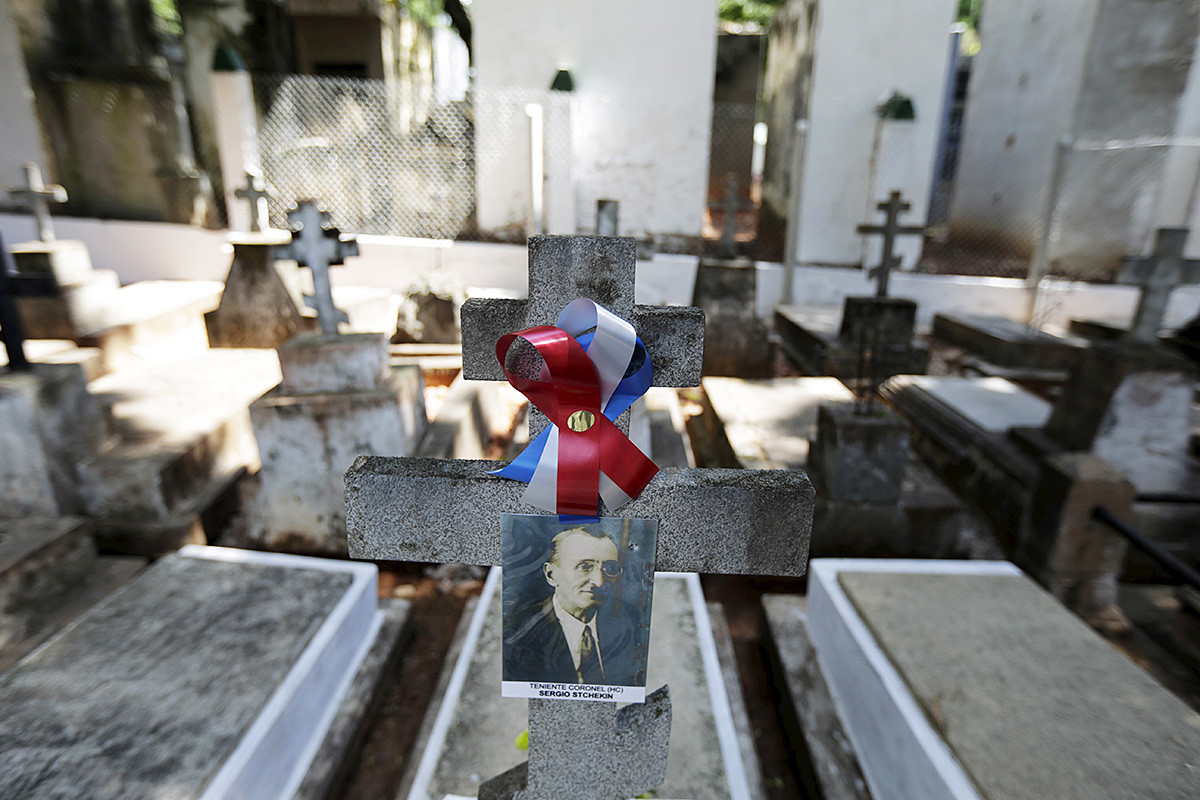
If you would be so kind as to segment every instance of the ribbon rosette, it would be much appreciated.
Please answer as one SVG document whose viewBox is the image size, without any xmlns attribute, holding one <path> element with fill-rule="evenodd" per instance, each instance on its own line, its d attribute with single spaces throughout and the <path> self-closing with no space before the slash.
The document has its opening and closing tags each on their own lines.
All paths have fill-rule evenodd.
<svg viewBox="0 0 1200 800">
<path fill-rule="evenodd" d="M 539 326 L 505 335 L 497 342 L 496 351 L 508 381 L 552 422 L 511 464 L 490 473 L 528 483 L 523 502 L 575 520 L 598 518 L 598 496 L 612 510 L 636 498 L 659 470 L 613 422 L 652 384 L 652 369 L 647 351 L 630 324 L 589 299 L 575 299 L 562 311 L 555 326 Z M 510 349 L 519 337 L 533 346 L 545 361 L 536 380 L 510 371 L 505 363 Z"/>
</svg>

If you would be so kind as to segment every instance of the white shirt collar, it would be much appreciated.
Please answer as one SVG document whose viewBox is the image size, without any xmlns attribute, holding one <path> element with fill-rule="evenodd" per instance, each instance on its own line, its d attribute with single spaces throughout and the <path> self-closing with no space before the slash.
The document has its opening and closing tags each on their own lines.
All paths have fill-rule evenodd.
<svg viewBox="0 0 1200 800">
<path fill-rule="evenodd" d="M 560 604 L 558 595 L 555 591 L 552 604 L 555 614 L 558 619 L 563 631 L 570 650 L 575 670 L 579 669 L 581 656 L 580 652 L 584 627 L 590 628 L 596 645 L 596 651 L 600 658 L 601 665 L 603 665 L 603 657 L 600 648 L 595 616 L 586 624 L 570 614 Z"/>
</svg>

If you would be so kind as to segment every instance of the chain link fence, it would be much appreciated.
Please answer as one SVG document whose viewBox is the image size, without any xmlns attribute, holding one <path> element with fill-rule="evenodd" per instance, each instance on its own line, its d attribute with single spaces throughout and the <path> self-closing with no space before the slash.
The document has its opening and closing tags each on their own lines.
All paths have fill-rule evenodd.
<svg viewBox="0 0 1200 800">
<path fill-rule="evenodd" d="M 1064 140 L 1056 143 L 1050 167 L 1045 173 L 1042 198 L 1020 198 L 995 214 L 995 224 L 956 225 L 952 203 L 949 225 L 935 227 L 932 239 L 926 245 L 918 270 L 922 272 L 1023 278 L 1033 283 L 1046 276 L 1072 281 L 1111 282 L 1118 276 L 1123 256 L 1147 255 L 1151 252 L 1156 228 L 1167 226 L 1197 227 L 1197 194 L 1200 189 L 1200 139 L 1192 137 L 1149 137 L 1119 140 Z"/>
<path fill-rule="evenodd" d="M 339 228 L 346 232 L 432 238 L 454 238 L 466 228 L 475 202 L 475 145 L 473 103 L 468 99 L 434 106 L 419 124 L 410 125 L 411 114 L 383 80 L 288 75 L 254 77 L 255 95 L 261 111 L 259 142 L 263 170 L 274 195 L 269 200 L 271 225 L 286 228 L 286 213 L 302 198 L 318 198 Z"/>
</svg>

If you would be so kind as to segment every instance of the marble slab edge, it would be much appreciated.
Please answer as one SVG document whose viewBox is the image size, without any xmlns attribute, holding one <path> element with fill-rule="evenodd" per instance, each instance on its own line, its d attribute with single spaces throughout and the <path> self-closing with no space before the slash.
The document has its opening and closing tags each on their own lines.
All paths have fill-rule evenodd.
<svg viewBox="0 0 1200 800">
<path fill-rule="evenodd" d="M 356 674 L 344 695 L 327 733 L 292 800 L 325 800 L 336 797 L 349 780 L 371 726 L 374 721 L 384 694 L 413 636 L 410 602 L 399 598 L 385 598 L 380 600 L 381 623 L 374 642 L 363 659 Z"/>
</svg>

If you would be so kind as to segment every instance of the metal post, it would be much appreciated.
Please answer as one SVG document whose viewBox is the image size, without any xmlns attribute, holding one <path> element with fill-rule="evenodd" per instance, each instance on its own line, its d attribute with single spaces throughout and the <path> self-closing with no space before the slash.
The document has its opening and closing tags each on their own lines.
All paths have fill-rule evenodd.
<svg viewBox="0 0 1200 800">
<path fill-rule="evenodd" d="M 544 156 L 545 130 L 544 108 L 540 104 L 530 103 L 524 107 L 530 123 L 530 181 L 532 214 L 535 234 L 542 234 L 545 228 L 544 219 L 544 198 L 545 160 Z"/>
<path fill-rule="evenodd" d="M 1047 272 L 1049 246 L 1052 237 L 1054 220 L 1060 197 L 1065 170 L 1066 155 L 1075 145 L 1070 138 L 1064 137 L 1057 140 L 1052 165 L 1051 180 L 1038 243 L 1031 261 L 1026 285 L 1027 293 L 1027 305 L 1026 320 L 1027 324 L 1034 325 L 1040 282 Z"/>
</svg>

